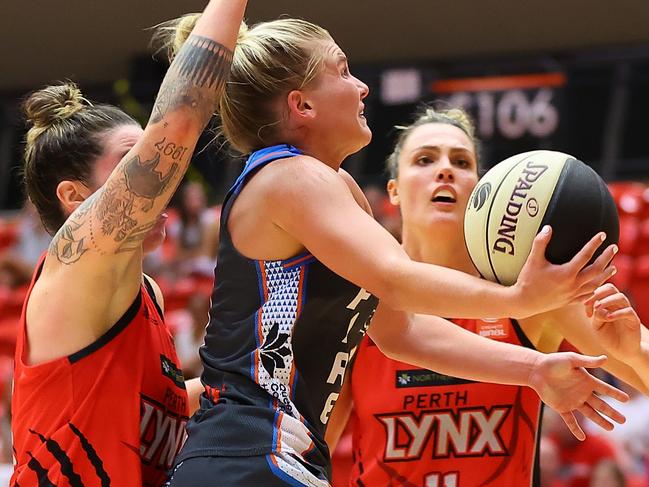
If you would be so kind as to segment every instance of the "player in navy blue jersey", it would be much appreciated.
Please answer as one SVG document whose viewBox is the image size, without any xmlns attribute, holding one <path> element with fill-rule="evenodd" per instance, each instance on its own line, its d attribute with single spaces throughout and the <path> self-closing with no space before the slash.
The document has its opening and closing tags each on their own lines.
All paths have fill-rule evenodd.
<svg viewBox="0 0 649 487">
<path fill-rule="evenodd" d="M 541 233 L 517 284 L 507 288 L 449 269 L 411 261 L 398 243 L 371 216 L 367 201 L 351 176 L 339 167 L 345 158 L 366 146 L 372 136 L 363 112 L 368 87 L 350 73 L 344 53 L 324 29 L 302 20 L 283 19 L 241 28 L 229 79 L 218 109 L 223 133 L 234 148 L 250 156 L 243 172 L 225 198 L 221 219 L 221 238 L 210 320 L 201 353 L 205 390 L 199 411 L 188 424 L 188 439 L 178 457 L 170 486 L 217 484 L 230 486 L 287 485 L 325 486 L 329 484 L 329 453 L 323 438 L 327 422 L 337 398 L 347 366 L 381 298 L 383 308 L 460 317 L 526 316 L 586 298 L 614 272 L 608 265 L 615 249 L 609 248 L 590 266 L 584 267 L 604 239 L 597 234 L 569 264 L 554 267 L 542 257 L 551 232 Z M 463 350 L 454 345 L 456 366 L 463 353 L 476 360 L 465 360 L 460 376 L 534 386 L 541 398 L 565 414 L 587 403 L 618 421 L 619 416 L 592 392 L 624 397 L 587 374 L 581 367 L 601 364 L 604 359 L 569 355 L 546 356 L 535 351 L 487 340 L 441 320 L 423 323 L 413 320 L 392 328 L 369 329 L 384 352 L 410 347 L 420 351 L 411 357 L 417 365 L 444 371 L 449 357 L 437 361 L 435 353 L 461 341 Z M 172 44 L 179 47 L 198 16 L 180 18 Z"/>
</svg>

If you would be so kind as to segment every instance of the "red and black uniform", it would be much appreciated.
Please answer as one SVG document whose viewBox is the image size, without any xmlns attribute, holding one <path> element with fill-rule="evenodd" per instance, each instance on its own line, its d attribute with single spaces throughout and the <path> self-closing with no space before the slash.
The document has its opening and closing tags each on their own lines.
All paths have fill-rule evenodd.
<svg viewBox="0 0 649 487">
<path fill-rule="evenodd" d="M 481 486 L 520 487 L 538 485 L 537 467 L 538 433 L 542 402 L 531 388 L 482 383 L 463 380 L 414 367 L 385 357 L 368 337 L 361 344 L 357 353 L 352 375 L 352 390 L 354 409 L 352 416 L 354 465 L 349 484 L 355 486 L 477 487 Z M 452 320 L 458 325 L 477 334 L 511 343 L 532 347 L 516 321 L 508 320 Z"/>
<path fill-rule="evenodd" d="M 94 343 L 71 355 L 33 366 L 26 364 L 27 348 L 25 320 L 27 298 L 23 310 L 15 357 L 15 370 L 12 409 L 12 430 L 14 442 L 15 470 L 10 486 L 130 486 L 161 486 L 166 479 L 167 472 L 184 439 L 184 430 L 188 415 L 188 402 L 182 372 L 179 367 L 172 339 L 157 305 L 150 284 L 146 281 L 135 300 L 119 321 Z M 42 267 L 42 260 L 30 286 L 30 293 Z"/>
</svg>

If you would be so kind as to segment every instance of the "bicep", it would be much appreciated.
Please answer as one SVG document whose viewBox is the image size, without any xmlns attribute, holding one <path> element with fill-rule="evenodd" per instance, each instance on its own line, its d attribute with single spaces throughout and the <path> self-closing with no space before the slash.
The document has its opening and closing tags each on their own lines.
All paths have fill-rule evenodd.
<svg viewBox="0 0 649 487">
<path fill-rule="evenodd" d="M 361 208 L 340 176 L 327 168 L 311 168 L 306 169 L 292 181 L 284 183 L 285 188 L 274 192 L 276 200 L 272 204 L 272 218 L 274 223 L 302 244 L 320 261 L 340 276 L 364 288 L 380 297 L 391 288 L 390 281 L 397 269 L 397 263 L 410 261 L 399 243 L 368 214 Z"/>
</svg>

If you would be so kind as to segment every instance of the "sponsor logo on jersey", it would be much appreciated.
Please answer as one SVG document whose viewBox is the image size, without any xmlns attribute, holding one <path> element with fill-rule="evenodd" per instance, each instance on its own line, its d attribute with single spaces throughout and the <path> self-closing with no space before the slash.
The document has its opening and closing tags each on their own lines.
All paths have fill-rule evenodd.
<svg viewBox="0 0 649 487">
<path fill-rule="evenodd" d="M 161 370 L 162 374 L 172 380 L 176 386 L 182 389 L 185 389 L 185 383 L 183 374 L 181 369 L 179 369 L 173 361 L 162 354 L 160 356 L 161 366 Z"/>
<path fill-rule="evenodd" d="M 461 408 L 457 410 L 448 410 L 426 411 L 418 415 L 410 412 L 376 415 L 376 419 L 382 424 L 386 435 L 384 461 L 397 461 L 420 460 L 427 445 L 430 445 L 431 458 L 436 459 L 449 458 L 450 456 L 461 457 L 503 456 L 508 454 L 500 430 L 510 411 L 512 406 L 495 406 L 490 408 L 479 407 L 475 408 Z"/>
<path fill-rule="evenodd" d="M 395 380 L 395 388 L 406 388 L 432 386 L 449 385 L 457 385 L 471 383 L 471 381 L 465 380 L 423 369 L 416 369 L 412 370 L 397 370 Z"/>
<path fill-rule="evenodd" d="M 483 337 L 495 339 L 505 339 L 509 338 L 509 324 L 504 322 L 488 322 L 482 321 L 477 323 L 476 333 Z"/>
</svg>

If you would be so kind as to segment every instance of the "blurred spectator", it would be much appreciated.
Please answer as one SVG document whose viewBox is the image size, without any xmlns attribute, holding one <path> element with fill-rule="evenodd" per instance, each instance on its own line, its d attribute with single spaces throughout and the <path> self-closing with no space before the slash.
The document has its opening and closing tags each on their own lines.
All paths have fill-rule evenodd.
<svg viewBox="0 0 649 487">
<path fill-rule="evenodd" d="M 187 182 L 180 190 L 180 197 L 177 208 L 178 218 L 170 222 L 167 230 L 168 236 L 176 244 L 174 260 L 176 271 L 181 275 L 195 274 L 211 276 L 213 272 L 218 248 L 219 234 L 219 214 L 212 209 L 207 207 L 207 199 L 204 188 L 199 182 Z"/>
<path fill-rule="evenodd" d="M 540 442 L 539 454 L 540 476 L 540 487 L 566 487 L 566 485 L 559 477 L 559 472 L 561 465 L 559 451 L 557 444 L 553 441 L 546 437 L 541 437 Z"/>
<path fill-rule="evenodd" d="M 173 331 L 176 350 L 181 364 L 185 379 L 190 379 L 199 376 L 202 372 L 202 365 L 199 353 L 199 348 L 203 343 L 208 318 L 209 306 L 209 295 L 201 293 L 197 293 L 189 297 L 186 308 L 173 311 L 167 314 L 167 323 Z"/>
<path fill-rule="evenodd" d="M 628 487 L 629 485 L 623 472 L 619 466 L 614 461 L 608 460 L 603 460 L 594 467 L 589 487 Z"/>
<path fill-rule="evenodd" d="M 17 222 L 17 238 L 14 244 L 0 254 L 0 286 L 4 286 L 12 289 L 28 283 L 32 276 L 33 270 L 40 256 L 48 247 L 51 237 L 44 229 L 33 205 L 27 200 L 21 212 Z"/>
<path fill-rule="evenodd" d="M 630 472 L 637 476 L 647 476 L 647 461 L 649 457 L 649 398 L 632 387 L 622 382 L 616 385 L 629 394 L 630 398 L 629 402 L 616 405 L 617 409 L 626 416 L 626 423 L 616 426 L 614 430 L 605 434 L 611 438 L 622 448 L 628 460 Z"/>
<path fill-rule="evenodd" d="M 554 442 L 558 450 L 560 465 L 558 471 L 558 477 L 566 487 L 589 487 L 593 470 L 596 465 L 605 460 L 617 461 L 618 457 L 614 443 L 605 437 L 590 431 L 584 441 L 580 441 L 571 434 L 557 413 L 546 407 L 543 419 L 543 432 L 547 439 Z M 579 424 L 584 428 L 584 420 L 578 417 Z"/>
</svg>

